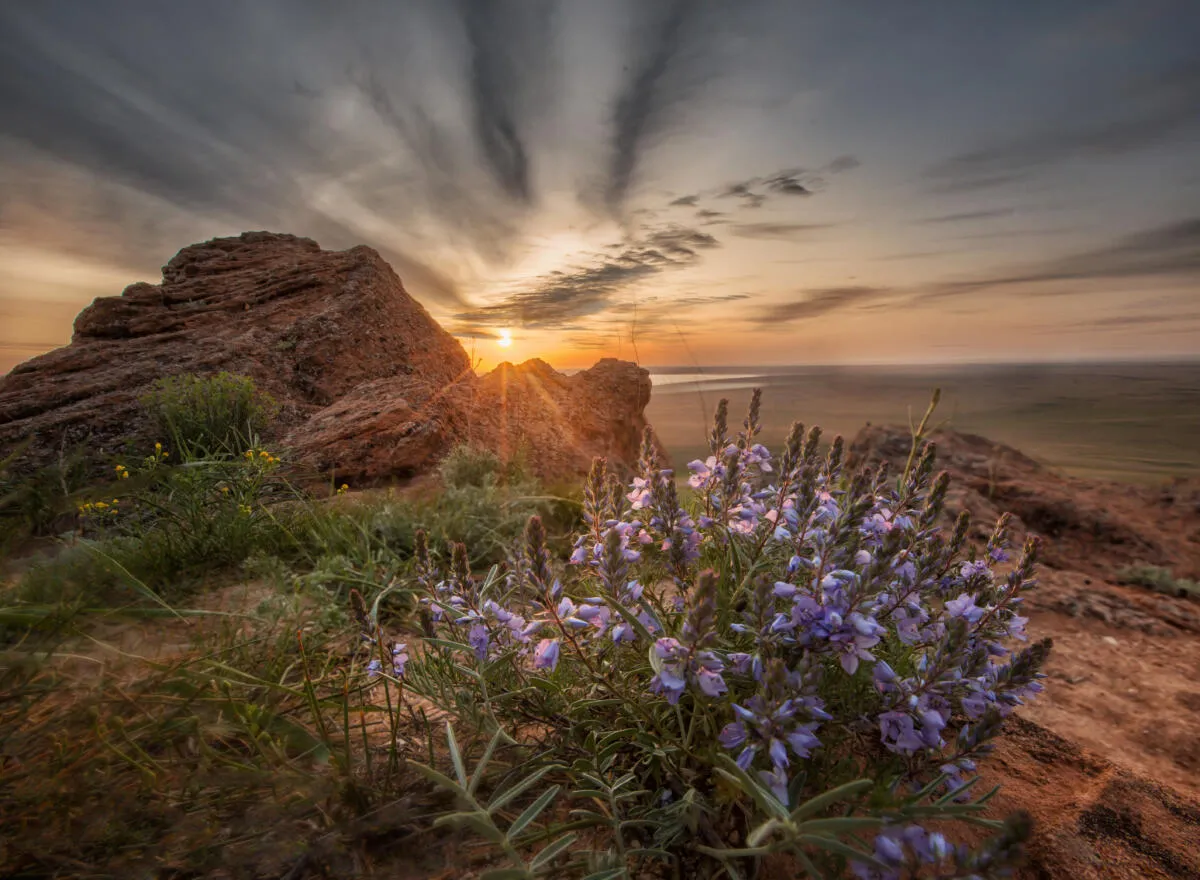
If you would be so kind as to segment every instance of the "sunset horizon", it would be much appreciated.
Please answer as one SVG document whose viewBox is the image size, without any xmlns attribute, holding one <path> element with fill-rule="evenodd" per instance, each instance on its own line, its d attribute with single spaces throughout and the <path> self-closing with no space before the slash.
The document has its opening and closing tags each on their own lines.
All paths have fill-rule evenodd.
<svg viewBox="0 0 1200 880">
<path fill-rule="evenodd" d="M 189 244 L 260 228 L 312 238 L 328 250 L 373 246 L 439 322 L 490 363 L 539 357 L 570 369 L 607 356 L 657 363 L 941 362 L 1183 357 L 1200 351 L 1200 71 L 1189 35 L 1200 29 L 1200 9 L 1185 2 L 1062 3 L 1014 13 L 1003 5 L 853 3 L 823 8 L 760 0 L 743 4 L 405 3 L 343 9 L 334 28 L 317 9 L 274 0 L 246 8 L 177 6 L 146 17 L 119 3 L 110 14 L 86 3 L 4 6 L 0 16 L 0 371 L 69 339 L 72 319 L 93 297 L 117 295 L 130 282 L 157 282 L 158 267 Z"/>
</svg>

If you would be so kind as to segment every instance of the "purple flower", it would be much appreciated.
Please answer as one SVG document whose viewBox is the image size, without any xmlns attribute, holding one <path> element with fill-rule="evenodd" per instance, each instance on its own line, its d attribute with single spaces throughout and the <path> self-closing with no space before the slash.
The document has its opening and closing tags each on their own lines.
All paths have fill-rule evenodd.
<svg viewBox="0 0 1200 880">
<path fill-rule="evenodd" d="M 719 734 L 718 739 L 722 746 L 731 750 L 736 748 L 743 744 L 747 738 L 747 731 L 745 725 L 740 722 L 730 722 L 723 728 Z"/>
<path fill-rule="evenodd" d="M 988 564 L 984 561 L 978 560 L 973 562 L 967 562 L 962 565 L 960 569 L 960 576 L 964 579 L 969 579 L 980 576 L 986 575 L 990 575 L 990 570 Z"/>
<path fill-rule="evenodd" d="M 798 590 L 798 586 L 785 582 L 775 582 L 773 589 L 774 595 L 781 598 L 790 598 L 794 597 Z"/>
<path fill-rule="evenodd" d="M 945 603 L 945 609 L 950 618 L 963 618 L 972 624 L 977 622 L 984 615 L 984 610 L 975 605 L 974 597 L 964 592 L 955 599 Z"/>
<path fill-rule="evenodd" d="M 486 658 L 490 644 L 490 634 L 485 626 L 477 623 L 471 627 L 468 636 L 468 643 L 474 651 L 477 658 L 482 661 Z"/>
<path fill-rule="evenodd" d="M 776 798 L 785 806 L 789 805 L 788 786 L 788 779 L 786 774 L 780 767 L 776 767 L 769 771 L 760 771 L 759 776 L 767 785 Z"/>
<path fill-rule="evenodd" d="M 714 456 L 710 456 L 706 461 L 695 460 L 689 463 L 688 467 L 691 472 L 688 482 L 690 487 L 698 489 L 703 487 L 708 483 L 718 477 L 717 469 L 724 470 L 723 466 L 719 466 Z"/>
<path fill-rule="evenodd" d="M 699 688 L 705 694 L 711 697 L 717 697 L 727 692 L 727 686 L 721 674 L 723 667 L 720 661 L 713 655 L 709 654 L 700 663 L 696 673 Z"/>
<path fill-rule="evenodd" d="M 542 639 L 535 648 L 533 668 L 540 669 L 548 669 L 552 671 L 556 668 L 560 655 L 560 643 L 558 639 Z"/>
<path fill-rule="evenodd" d="M 882 742 L 889 750 L 903 754 L 913 754 L 922 749 L 923 743 L 916 731 L 913 718 L 905 712 L 891 711 L 880 714 L 879 719 Z"/>
<path fill-rule="evenodd" d="M 407 652 L 407 645 L 404 643 L 398 643 L 392 646 L 392 659 L 393 671 L 396 677 L 403 677 L 405 671 L 406 665 L 410 658 Z"/>
</svg>

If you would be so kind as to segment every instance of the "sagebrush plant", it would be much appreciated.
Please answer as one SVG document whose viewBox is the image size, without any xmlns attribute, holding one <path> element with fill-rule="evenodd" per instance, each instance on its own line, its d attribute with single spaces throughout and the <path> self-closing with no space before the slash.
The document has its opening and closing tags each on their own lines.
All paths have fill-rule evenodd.
<svg viewBox="0 0 1200 880">
<path fill-rule="evenodd" d="M 1009 527 L 1003 516 L 983 550 L 968 547 L 968 516 L 962 513 L 949 535 L 940 526 L 949 478 L 934 474 L 935 446 L 917 447 L 899 478 L 889 478 L 886 468 L 848 470 L 840 437 L 822 455 L 819 430 L 795 425 L 777 456 L 758 443 L 760 398 L 756 390 L 741 430 L 731 435 L 722 401 L 709 436 L 710 457 L 689 464 L 692 498 L 683 500 L 671 471 L 660 465 L 648 431 L 633 484 L 620 484 L 598 460 L 585 484 L 583 529 L 566 566 L 552 559 L 540 519 L 532 519 L 510 565 L 477 577 L 461 544 L 441 560 L 418 537 L 416 589 L 424 594 L 425 645 L 392 676 L 451 717 L 448 741 L 456 778 L 425 772 L 457 796 L 463 809 L 443 819 L 472 827 L 497 846 L 508 863 L 495 877 L 551 876 L 632 877 L 658 866 L 676 876 L 752 876 L 765 859 L 783 853 L 808 875 L 1000 877 L 1017 862 L 1030 825 L 1023 815 L 1002 823 L 980 817 L 991 792 L 975 797 L 976 765 L 1014 707 L 1039 690 L 1049 639 L 1026 647 L 1021 601 L 1034 582 L 1037 543 L 1030 541 L 1007 573 Z M 508 766 L 498 797 L 543 786 L 542 794 L 506 828 L 496 822 L 509 812 L 480 794 L 485 767 Z M 962 822 L 992 827 L 998 836 L 973 851 L 943 833 Z M 488 740 L 479 769 L 468 778 L 460 743 Z M 582 828 L 593 846 L 573 845 Z"/>
<path fill-rule="evenodd" d="M 1200 599 L 1200 582 L 1186 578 L 1177 578 L 1170 569 L 1147 564 L 1128 565 L 1118 571 L 1115 579 L 1118 584 L 1142 586 L 1164 594 L 1180 598 L 1189 598 Z"/>
<path fill-rule="evenodd" d="M 200 457 L 234 452 L 255 444 L 259 436 L 278 412 L 279 405 L 270 395 L 260 390 L 251 377 L 225 372 L 212 375 L 184 374 L 161 377 L 138 399 L 159 435 L 167 437 L 173 446 L 187 456 Z"/>
</svg>

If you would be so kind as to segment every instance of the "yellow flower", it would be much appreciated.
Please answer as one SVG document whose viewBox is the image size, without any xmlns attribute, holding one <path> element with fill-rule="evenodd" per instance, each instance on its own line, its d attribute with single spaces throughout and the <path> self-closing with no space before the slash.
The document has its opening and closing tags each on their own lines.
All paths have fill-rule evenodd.
<svg viewBox="0 0 1200 880">
<path fill-rule="evenodd" d="M 97 509 L 107 509 L 108 505 L 106 502 L 100 501 L 96 501 L 93 506 Z"/>
<path fill-rule="evenodd" d="M 163 447 L 161 442 L 156 442 L 155 445 L 155 451 L 157 452 L 161 452 Z"/>
<path fill-rule="evenodd" d="M 349 488 L 348 484 L 343 483 L 342 485 L 338 487 L 336 494 L 341 495 L 345 494 Z"/>
<path fill-rule="evenodd" d="M 230 490 L 228 486 L 221 486 L 219 490 L 223 493 L 228 494 Z"/>
</svg>

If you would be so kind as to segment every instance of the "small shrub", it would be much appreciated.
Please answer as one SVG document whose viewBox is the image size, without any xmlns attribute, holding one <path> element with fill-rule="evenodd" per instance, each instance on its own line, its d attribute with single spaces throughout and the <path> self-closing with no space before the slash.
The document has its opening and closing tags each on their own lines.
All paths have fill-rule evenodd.
<svg viewBox="0 0 1200 880">
<path fill-rule="evenodd" d="M 32 469 L 21 458 L 21 449 L 0 462 L 0 547 L 31 535 L 38 536 L 52 534 L 74 510 L 76 497 L 88 482 L 88 469 L 84 456 L 77 451 L 66 453 L 50 464 Z"/>
<path fill-rule="evenodd" d="M 937 527 L 949 480 L 933 474 L 934 447 L 919 446 L 898 480 L 884 470 L 847 472 L 840 437 L 822 456 L 817 428 L 806 434 L 797 424 L 778 457 L 757 443 L 759 395 L 756 391 L 742 431 L 731 437 L 723 401 L 710 436 L 710 457 L 690 464 L 694 504 L 682 505 L 672 472 L 660 466 L 648 432 L 637 477 L 624 487 L 598 461 L 584 489 L 585 526 L 565 568 L 552 557 L 540 519 L 530 520 L 516 564 L 477 576 L 462 545 L 440 560 L 418 535 L 416 580 L 435 638 L 396 669 L 397 680 L 447 714 L 452 777 L 429 766 L 422 773 L 457 796 L 460 810 L 439 820 L 472 828 L 497 845 L 508 876 L 630 878 L 665 869 L 676 876 L 751 877 L 766 856 L 786 856 L 805 877 L 840 876 L 851 870 L 863 878 L 1008 876 L 1030 831 L 1026 817 L 991 823 L 979 815 L 989 795 L 975 796 L 976 766 L 1012 709 L 1039 690 L 1049 640 L 1021 649 L 1011 642 L 1024 639 L 1023 594 L 1033 587 L 1037 544 L 1031 540 L 1009 573 L 996 568 L 1008 558 L 1009 518 L 1001 518 L 983 552 L 968 548 L 965 513 L 948 536 Z M 959 821 L 987 825 L 999 833 L 977 850 L 943 835 Z"/>
<path fill-rule="evenodd" d="M 185 458 L 232 454 L 251 446 L 278 411 L 278 405 L 271 396 L 258 390 L 253 380 L 249 377 L 222 372 L 211 376 L 188 374 L 162 377 L 139 400 L 161 436 L 167 437 Z"/>
<path fill-rule="evenodd" d="M 520 487 L 537 483 L 529 473 L 522 455 L 515 456 L 505 461 L 493 451 L 466 444 L 460 444 L 451 449 L 439 466 L 439 474 L 446 489 L 486 488 L 501 486 Z"/>
<path fill-rule="evenodd" d="M 178 597 L 197 584 L 205 575 L 235 566 L 251 556 L 287 552 L 295 544 L 288 527 L 294 513 L 282 503 L 297 496 L 276 475 L 278 460 L 265 450 L 249 450 L 237 458 L 194 461 L 175 467 L 167 466 L 170 452 L 160 444 L 132 471 L 124 465 L 117 465 L 118 486 L 130 482 L 138 488 L 116 499 L 107 494 L 78 503 L 79 530 L 75 546 L 34 566 L 19 583 L 18 595 L 27 601 L 101 604 L 143 596 Z"/>
<path fill-rule="evenodd" d="M 1200 599 L 1200 582 L 1184 578 L 1176 578 L 1170 569 L 1149 565 L 1130 565 L 1119 570 L 1116 576 L 1116 583 L 1124 585 L 1132 585 L 1145 587 L 1160 593 L 1181 598 Z"/>
</svg>

